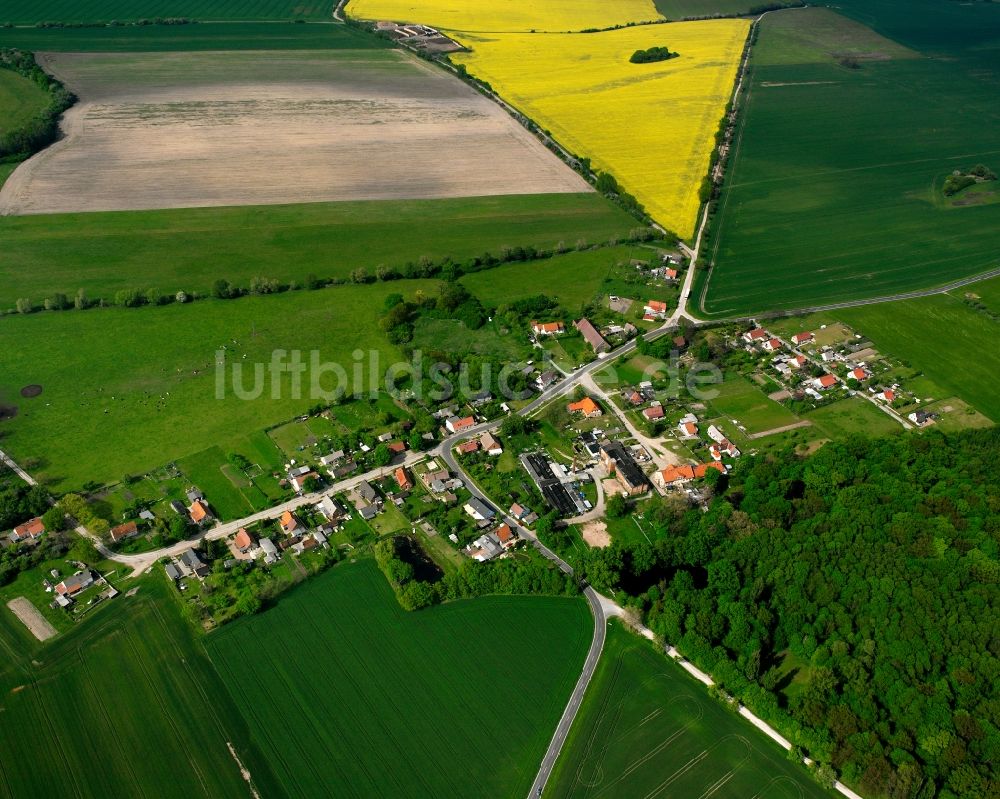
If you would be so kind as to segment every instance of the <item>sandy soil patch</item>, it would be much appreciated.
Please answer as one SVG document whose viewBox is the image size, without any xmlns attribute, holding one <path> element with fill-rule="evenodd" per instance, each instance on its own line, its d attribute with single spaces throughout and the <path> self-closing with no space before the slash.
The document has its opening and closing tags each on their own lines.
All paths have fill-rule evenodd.
<svg viewBox="0 0 1000 799">
<path fill-rule="evenodd" d="M 81 102 L 64 115 L 65 138 L 16 169 L 0 191 L 0 213 L 15 214 L 286 203 L 370 199 L 398 199 L 589 191 L 589 186 L 503 111 L 457 79 L 408 55 L 393 51 L 328 51 L 291 53 L 261 52 L 102 54 L 42 54 L 41 63 L 76 92 Z"/>
<path fill-rule="evenodd" d="M 590 546 L 594 548 L 603 548 L 610 545 L 611 539 L 605 522 L 595 521 L 584 524 L 581 528 L 581 535 L 584 541 Z"/>
<path fill-rule="evenodd" d="M 39 641 L 44 641 L 57 635 L 57 631 L 52 625 L 26 597 L 18 597 L 6 603 L 8 607 Z"/>
</svg>

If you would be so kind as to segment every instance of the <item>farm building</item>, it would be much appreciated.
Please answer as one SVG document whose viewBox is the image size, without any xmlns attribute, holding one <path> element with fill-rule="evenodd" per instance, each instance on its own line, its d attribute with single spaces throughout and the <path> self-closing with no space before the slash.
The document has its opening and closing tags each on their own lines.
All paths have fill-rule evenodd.
<svg viewBox="0 0 1000 799">
<path fill-rule="evenodd" d="M 607 342 L 588 319 L 582 318 L 574 323 L 575 328 L 580 332 L 586 342 L 591 346 L 595 353 L 599 354 L 607 351 L 611 348 Z"/>
<path fill-rule="evenodd" d="M 614 476 L 626 494 L 632 496 L 642 494 L 649 490 L 651 484 L 633 457 L 619 441 L 605 443 L 601 445 L 601 460 L 608 474 Z"/>
<path fill-rule="evenodd" d="M 94 577 L 93 573 L 90 569 L 86 569 L 76 574 L 67 578 L 55 586 L 54 590 L 57 595 L 71 597 L 79 593 L 94 583 Z"/>
</svg>

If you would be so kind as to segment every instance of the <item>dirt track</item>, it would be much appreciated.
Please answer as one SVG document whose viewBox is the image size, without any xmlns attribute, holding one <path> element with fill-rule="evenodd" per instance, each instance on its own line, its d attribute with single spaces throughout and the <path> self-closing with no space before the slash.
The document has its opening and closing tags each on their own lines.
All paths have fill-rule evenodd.
<svg viewBox="0 0 1000 799">
<path fill-rule="evenodd" d="M 81 101 L 64 116 L 65 138 L 19 167 L 0 190 L 0 214 L 19 214 L 376 199 L 397 199 L 588 191 L 588 185 L 496 106 L 456 79 L 397 51 L 329 52 L 294 53 L 44 54 L 39 61 L 77 93 Z"/>
<path fill-rule="evenodd" d="M 56 635 L 57 631 L 52 625 L 26 597 L 18 597 L 6 603 L 8 607 L 39 641 L 44 641 Z"/>
</svg>

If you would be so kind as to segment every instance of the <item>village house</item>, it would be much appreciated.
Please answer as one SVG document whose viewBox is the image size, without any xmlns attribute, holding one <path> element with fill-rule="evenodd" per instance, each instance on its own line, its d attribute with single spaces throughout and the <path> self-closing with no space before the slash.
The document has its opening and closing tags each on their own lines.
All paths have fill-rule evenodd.
<svg viewBox="0 0 1000 799">
<path fill-rule="evenodd" d="M 458 433 L 474 426 L 475 422 L 474 417 L 470 416 L 461 418 L 453 417 L 446 420 L 445 425 L 446 429 L 451 433 Z"/>
<path fill-rule="evenodd" d="M 360 498 L 367 503 L 372 504 L 381 502 L 381 499 L 374 487 L 366 480 L 361 480 L 356 487 L 355 491 Z"/>
<path fill-rule="evenodd" d="M 425 472 L 421 475 L 421 479 L 425 486 L 435 491 L 441 491 L 445 490 L 444 482 L 450 477 L 450 473 L 446 470 L 442 469 L 433 469 Z M 441 488 L 435 488 L 438 484 Z"/>
<path fill-rule="evenodd" d="M 821 354 L 821 360 L 825 363 L 833 362 L 839 359 L 839 356 L 837 352 L 831 349 L 825 349 Z"/>
<path fill-rule="evenodd" d="M 535 383 L 539 391 L 543 391 L 558 381 L 558 374 L 554 371 L 547 371 L 540 374 L 536 379 Z"/>
<path fill-rule="evenodd" d="M 857 367 L 849 372 L 849 377 L 861 382 L 865 380 L 870 376 L 868 372 L 863 367 Z"/>
<path fill-rule="evenodd" d="M 693 422 L 681 420 L 681 421 L 678 425 L 678 430 L 683 438 L 694 438 L 698 436 L 699 430 L 698 425 Z"/>
<path fill-rule="evenodd" d="M 780 340 L 776 338 L 770 338 L 762 344 L 762 348 L 766 351 L 773 352 L 778 350 L 783 346 Z"/>
<path fill-rule="evenodd" d="M 70 577 L 69 577 L 57 584 L 54 588 L 55 593 L 59 596 L 66 597 L 73 597 L 94 583 L 95 579 L 93 573 L 90 569 L 85 569 Z"/>
<path fill-rule="evenodd" d="M 567 405 L 567 410 L 571 413 L 580 413 L 586 418 L 596 418 L 602 416 L 602 410 L 592 398 L 585 397 L 577 402 L 571 403 Z"/>
<path fill-rule="evenodd" d="M 837 384 L 837 378 L 833 375 L 829 374 L 825 374 L 812 381 L 815 387 L 821 390 L 829 389 Z"/>
<path fill-rule="evenodd" d="M 480 446 L 478 439 L 472 439 L 458 445 L 457 449 L 460 454 L 465 455 L 473 453 L 478 451 Z"/>
<path fill-rule="evenodd" d="M 753 344 L 766 339 L 770 337 L 766 330 L 762 328 L 756 328 L 749 331 L 743 335 L 744 341 L 749 344 Z"/>
<path fill-rule="evenodd" d="M 483 522 L 490 521 L 495 515 L 495 511 L 488 505 L 474 496 L 463 506 L 466 513 L 478 522 Z"/>
<path fill-rule="evenodd" d="M 136 521 L 130 521 L 112 528 L 109 533 L 110 540 L 115 543 L 137 536 L 139 532 Z"/>
<path fill-rule="evenodd" d="M 296 476 L 290 478 L 290 483 L 295 491 L 300 494 L 306 490 L 307 483 L 311 480 L 319 481 L 319 475 L 313 471 L 306 471 L 305 473 L 294 475 Z"/>
<path fill-rule="evenodd" d="M 331 496 L 324 496 L 314 507 L 327 521 L 332 523 L 337 521 L 344 515 L 344 511 Z"/>
<path fill-rule="evenodd" d="M 486 533 L 471 544 L 467 551 L 469 557 L 479 562 L 485 562 L 498 556 L 503 553 L 503 548 L 497 535 L 490 533 Z"/>
<path fill-rule="evenodd" d="M 479 440 L 480 448 L 489 455 L 494 456 L 498 456 L 503 453 L 503 449 L 500 443 L 490 432 L 485 432 Z"/>
<path fill-rule="evenodd" d="M 667 314 L 667 304 L 662 301 L 649 299 L 644 307 L 644 319 L 664 319 Z"/>
<path fill-rule="evenodd" d="M 702 479 L 710 468 L 725 474 L 725 467 L 717 461 L 704 463 L 693 466 L 689 465 L 671 466 L 666 469 L 657 472 L 653 479 L 659 486 L 665 488 L 670 486 L 681 485 L 695 479 Z"/>
<path fill-rule="evenodd" d="M 499 526 L 495 533 L 498 540 L 503 549 L 510 549 L 516 545 L 518 539 L 516 534 L 508 524 L 504 523 Z"/>
<path fill-rule="evenodd" d="M 164 570 L 167 578 L 175 582 L 181 578 L 181 573 L 175 564 L 171 562 L 164 565 Z"/>
<path fill-rule="evenodd" d="M 639 465 L 621 442 L 615 441 L 601 444 L 601 461 L 608 475 L 614 476 L 626 495 L 633 496 L 646 493 L 651 485 Z"/>
<path fill-rule="evenodd" d="M 409 491 L 413 489 L 413 484 L 407 471 L 404 467 L 398 467 L 394 473 L 395 480 L 398 486 L 401 491 Z"/>
<path fill-rule="evenodd" d="M 45 527 L 41 517 L 35 517 L 24 523 L 15 527 L 9 534 L 9 538 L 13 543 L 34 542 L 45 532 Z"/>
<path fill-rule="evenodd" d="M 648 420 L 652 421 L 656 421 L 664 418 L 665 413 L 662 404 L 656 403 L 647 408 L 642 411 L 642 415 Z"/>
<path fill-rule="evenodd" d="M 533 333 L 538 336 L 547 336 L 565 333 L 564 323 L 560 321 L 545 323 L 540 323 L 534 319 L 531 323 Z"/>
<path fill-rule="evenodd" d="M 886 403 L 890 404 L 895 401 L 896 397 L 896 392 L 892 389 L 885 389 L 876 395 L 876 398 L 881 400 Z"/>
<path fill-rule="evenodd" d="M 278 549 L 270 538 L 264 538 L 259 541 L 260 551 L 265 564 L 271 564 L 277 561 L 279 557 L 279 553 Z"/>
<path fill-rule="evenodd" d="M 345 451 L 341 449 L 320 458 L 320 463 L 326 467 L 332 467 L 345 457 Z"/>
<path fill-rule="evenodd" d="M 536 513 L 532 512 L 529 508 L 525 507 L 520 504 L 515 502 L 509 507 L 509 515 L 518 521 L 525 525 L 530 525 L 537 521 L 538 517 Z"/>
<path fill-rule="evenodd" d="M 917 410 L 907 415 L 908 420 L 919 427 L 923 427 L 933 423 L 935 418 L 933 414 L 927 412 L 922 410 Z"/>
<path fill-rule="evenodd" d="M 246 528 L 241 528 L 236 535 L 233 542 L 234 546 L 240 553 L 245 554 L 251 551 L 255 546 L 254 539 Z"/>
<path fill-rule="evenodd" d="M 665 279 L 669 281 L 673 281 L 677 279 L 678 275 L 678 269 L 671 267 L 669 267 L 664 270 L 664 275 Z"/>
<path fill-rule="evenodd" d="M 279 519 L 279 525 L 282 531 L 287 535 L 294 533 L 299 527 L 299 522 L 295 515 L 290 510 L 286 510 L 281 515 Z"/>
<path fill-rule="evenodd" d="M 794 355 L 788 362 L 789 366 L 795 369 L 801 369 L 808 363 L 808 359 L 802 355 Z"/>
<path fill-rule="evenodd" d="M 809 332 L 802 332 L 795 334 L 791 337 L 791 341 L 794 345 L 799 346 L 811 342 L 813 339 L 813 334 Z"/>
<path fill-rule="evenodd" d="M 625 400 L 634 406 L 640 406 L 644 401 L 644 397 L 640 392 L 633 388 L 627 388 L 623 390 L 622 394 Z"/>
<path fill-rule="evenodd" d="M 387 444 L 387 448 L 394 456 L 402 454 L 406 451 L 407 447 L 406 442 L 399 440 L 395 441 L 392 441 Z"/>
<path fill-rule="evenodd" d="M 580 332 L 586 342 L 591 346 L 595 353 L 605 353 L 611 348 L 607 342 L 588 319 L 583 318 L 573 323 L 576 329 Z"/>
<path fill-rule="evenodd" d="M 712 444 L 709 449 L 709 452 L 714 461 L 721 461 L 724 455 L 730 458 L 738 458 L 741 454 L 740 450 L 729 440 L 724 437 L 721 441 Z"/>
<path fill-rule="evenodd" d="M 197 501 L 205 499 L 204 494 L 196 487 L 192 487 L 186 492 L 186 496 L 189 504 L 192 504 Z"/>
<path fill-rule="evenodd" d="M 204 526 L 213 522 L 213 517 L 208 506 L 201 498 L 193 502 L 188 510 L 189 516 L 194 523 L 200 526 Z"/>
</svg>

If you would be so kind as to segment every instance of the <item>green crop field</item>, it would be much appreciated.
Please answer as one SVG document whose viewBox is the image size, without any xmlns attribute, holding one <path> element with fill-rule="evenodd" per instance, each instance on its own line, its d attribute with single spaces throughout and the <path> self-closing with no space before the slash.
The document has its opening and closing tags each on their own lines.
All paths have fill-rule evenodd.
<svg viewBox="0 0 1000 799">
<path fill-rule="evenodd" d="M 0 21 L 18 24 L 31 24 L 39 22 L 56 22 L 67 23 L 125 21 L 159 18 L 185 18 L 201 20 L 228 20 L 331 19 L 334 4 L 332 0 L 189 0 L 6 0 L 0 10 Z"/>
<path fill-rule="evenodd" d="M 16 417 L 0 423 L 5 448 L 59 490 L 78 488 L 87 481 L 112 482 L 216 445 L 229 452 L 226 444 L 300 414 L 318 401 L 310 398 L 312 369 L 302 376 L 300 396 L 296 399 L 287 373 L 280 382 L 277 399 L 272 396 L 272 381 L 267 367 L 275 350 L 300 350 L 307 365 L 314 349 L 321 363 L 339 362 L 353 384 L 355 349 L 365 352 L 359 367 L 367 378 L 369 352 L 379 353 L 380 373 L 399 356 L 372 320 L 381 310 L 386 296 L 396 291 L 438 290 L 432 281 L 400 281 L 359 286 L 342 286 L 316 291 L 135 309 L 98 309 L 52 312 L 0 319 L 0 405 L 16 408 Z M 241 363 L 241 383 L 246 392 L 254 389 L 255 369 L 260 368 L 262 396 L 255 400 L 240 400 L 233 387 L 233 368 Z M 225 399 L 217 399 L 215 352 L 226 346 Z M 19 396 L 22 387 L 40 384 L 43 394 L 27 400 Z M 321 388 L 332 391 L 336 378 L 328 370 L 322 377 Z"/>
<path fill-rule="evenodd" d="M 462 278 L 463 284 L 486 305 L 499 305 L 541 294 L 556 300 L 568 311 L 577 312 L 596 297 L 604 280 L 614 265 L 628 260 L 636 248 L 617 246 L 564 254 L 546 260 L 507 265 L 487 271 L 471 274 Z M 573 240 L 567 235 L 566 242 L 572 244 Z"/>
<path fill-rule="evenodd" d="M 545 792 L 546 797 L 621 799 L 658 796 L 725 799 L 764 797 L 771 799 L 817 799 L 834 795 L 816 784 L 803 768 L 789 761 L 781 747 L 708 696 L 705 687 L 651 645 L 613 622 L 596 673 Z"/>
<path fill-rule="evenodd" d="M 0 30 L 0 46 L 13 47 L 34 51 L 57 52 L 138 52 L 266 49 L 273 50 L 363 49 L 389 47 L 389 42 L 354 28 L 318 22 L 306 24 L 293 24 L 286 22 L 219 22 L 210 24 L 59 28 L 20 27 Z"/>
<path fill-rule="evenodd" d="M 800 420 L 790 411 L 779 403 L 769 398 L 759 387 L 740 375 L 729 374 L 723 383 L 706 387 L 719 393 L 709 401 L 714 410 L 728 419 L 736 419 L 751 433 L 758 433 L 796 423 Z"/>
<path fill-rule="evenodd" d="M 555 247 L 560 240 L 600 242 L 626 233 L 636 222 L 595 193 L 430 200 L 328 203 L 295 205 L 0 217 L 0 307 L 12 307 L 17 298 L 26 297 L 38 302 L 57 291 L 72 295 L 82 287 L 91 298 L 112 298 L 118 289 L 151 287 L 170 294 L 178 290 L 206 292 L 222 277 L 244 287 L 256 276 L 303 283 L 309 274 L 345 278 L 359 266 L 373 271 L 380 263 L 400 268 L 423 257 L 464 259 L 490 251 L 497 255 L 504 246 Z"/>
<path fill-rule="evenodd" d="M 5 731 L 3 756 L 0 760 L 0 796 L 18 797 L 45 796 L 103 797 L 110 796 L 205 797 L 212 799 L 250 795 L 228 743 L 253 776 L 254 786 L 264 795 L 279 795 L 266 763 L 251 744 L 248 729 L 225 692 L 200 643 L 179 617 L 162 578 L 146 580 L 135 597 L 120 596 L 99 614 L 43 646 L 23 642 L 21 623 L 4 607 L 0 607 L 0 713 Z"/>
<path fill-rule="evenodd" d="M 948 173 L 982 163 L 1000 170 L 1000 147 L 993 132 L 1000 121 L 1000 72 L 984 68 L 983 55 L 952 41 L 947 58 L 925 58 L 825 9 L 779 11 L 764 18 L 753 57 L 750 85 L 708 249 L 714 268 L 701 299 L 706 316 L 722 317 L 775 309 L 803 308 L 859 298 L 885 296 L 981 273 L 1000 264 L 1000 204 L 945 203 L 941 188 Z M 928 4 L 918 4 L 909 27 L 940 28 Z M 992 18 L 995 31 L 1000 34 L 1000 5 L 991 12 L 976 11 L 977 18 Z M 879 17 L 884 6 L 882 1 L 865 3 L 865 15 Z"/>
<path fill-rule="evenodd" d="M 696 18 L 731 15 L 742 15 L 749 14 L 752 8 L 768 4 L 769 0 L 654 0 L 654 5 L 662 15 L 671 20 L 682 20 L 688 18 Z"/>
<path fill-rule="evenodd" d="M 287 796 L 524 797 L 529 789 L 553 731 L 579 673 L 594 627 L 583 600 L 543 597 L 490 597 L 456 602 L 410 614 L 401 610 L 383 576 L 370 560 L 339 566 L 295 589 L 264 614 L 232 624 L 208 637 L 208 650 L 234 700 L 246 717 L 255 743 L 267 756 Z"/>
<path fill-rule="evenodd" d="M 49 99 L 48 94 L 31 81 L 10 70 L 0 68 L 0 136 L 17 128 L 47 107 Z"/>
</svg>

